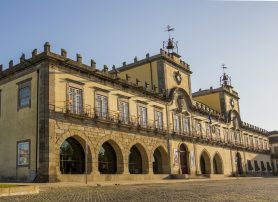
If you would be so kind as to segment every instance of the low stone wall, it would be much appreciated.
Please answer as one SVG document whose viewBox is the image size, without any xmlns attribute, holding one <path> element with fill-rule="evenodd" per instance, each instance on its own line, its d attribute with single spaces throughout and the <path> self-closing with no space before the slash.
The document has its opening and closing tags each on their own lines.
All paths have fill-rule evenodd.
<svg viewBox="0 0 278 202">
<path fill-rule="evenodd" d="M 95 175 L 91 174 L 93 175 L 88 175 L 87 178 L 88 182 L 93 182 L 112 181 L 116 181 L 114 182 L 121 181 L 135 181 L 140 180 L 138 181 L 145 180 L 156 180 L 169 179 L 169 174 L 114 174 L 108 175 L 110 174 L 103 174 L 99 175 L 97 174 Z M 65 175 L 60 175 L 58 181 L 67 182 L 85 182 L 85 175 L 81 174 L 80 175 L 76 174 L 72 175 L 68 174 L 63 174 Z"/>
<path fill-rule="evenodd" d="M 19 185 L 19 186 L 3 188 L 0 188 L 0 197 L 3 196 L 19 195 L 30 194 L 34 194 L 39 193 L 39 190 L 38 186 L 21 185 Z"/>
</svg>

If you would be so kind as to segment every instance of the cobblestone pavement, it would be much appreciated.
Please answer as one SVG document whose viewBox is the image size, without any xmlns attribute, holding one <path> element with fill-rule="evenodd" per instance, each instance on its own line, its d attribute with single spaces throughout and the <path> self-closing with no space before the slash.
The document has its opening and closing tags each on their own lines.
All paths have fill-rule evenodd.
<svg viewBox="0 0 278 202">
<path fill-rule="evenodd" d="M 0 197 L 0 201 L 22 201 L 35 202 L 53 201 L 57 202 L 70 201 L 74 202 L 99 201 L 153 201 L 204 201 L 278 201 L 278 178 L 243 179 L 245 178 L 240 179 L 195 181 L 172 183 L 155 184 L 133 185 L 103 186 L 55 186 L 40 186 L 40 193 L 35 195 L 14 196 L 6 197 Z"/>
</svg>

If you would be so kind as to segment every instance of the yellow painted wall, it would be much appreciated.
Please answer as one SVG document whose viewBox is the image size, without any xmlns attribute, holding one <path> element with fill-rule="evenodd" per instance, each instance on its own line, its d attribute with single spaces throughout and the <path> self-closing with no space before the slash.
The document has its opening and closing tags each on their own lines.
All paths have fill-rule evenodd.
<svg viewBox="0 0 278 202">
<path fill-rule="evenodd" d="M 190 96 L 189 83 L 189 75 L 181 71 L 180 72 L 182 79 L 182 81 L 180 85 L 178 85 L 175 79 L 174 74 L 174 73 L 178 71 L 175 67 L 167 63 L 165 63 L 165 69 L 166 85 L 166 89 L 170 89 L 169 90 L 173 88 L 178 87 L 183 88 Z"/>
<path fill-rule="evenodd" d="M 6 178 L 13 177 L 17 176 L 18 179 L 25 178 L 29 178 L 31 173 L 35 174 L 36 150 L 36 135 L 37 133 L 36 128 L 37 118 L 36 120 L 37 108 L 37 73 L 33 71 L 33 73 L 23 76 L 17 79 L 11 81 L 7 83 L 0 85 L 1 95 L 1 104 L 0 129 L 0 178 Z M 17 157 L 17 141 L 27 140 L 25 139 L 31 139 L 31 156 L 30 161 L 31 163 L 30 168 L 26 167 L 20 167 L 16 168 L 17 162 L 16 155 Z M 24 108 L 17 111 L 18 93 L 18 87 L 17 83 L 25 80 L 31 78 L 31 108 Z"/>
<path fill-rule="evenodd" d="M 157 63 L 156 61 L 152 61 L 154 62 L 144 64 L 136 67 L 137 68 L 133 68 L 120 72 L 119 74 L 120 78 L 124 79 L 125 81 L 126 77 L 126 73 L 127 74 L 130 76 L 129 82 L 136 83 L 136 79 L 137 77 L 140 81 L 139 86 L 145 86 L 145 82 L 149 83 L 148 90 L 151 90 L 151 69 L 150 69 L 152 66 L 152 74 L 153 84 L 157 87 L 158 87 L 157 72 Z"/>
<path fill-rule="evenodd" d="M 55 75 L 55 91 L 54 89 L 55 97 L 55 102 L 56 110 L 61 110 L 63 107 L 65 110 L 65 105 L 67 97 L 67 79 L 69 79 L 80 82 L 84 83 L 82 87 L 83 91 L 83 105 L 91 108 L 92 112 L 95 105 L 95 93 L 99 93 L 108 96 L 108 108 L 114 115 L 118 110 L 118 99 L 122 97 L 128 97 L 129 109 L 130 116 L 132 116 L 137 120 L 137 108 L 139 101 L 147 103 L 146 105 L 147 109 L 147 117 L 150 125 L 154 120 L 154 109 L 157 107 L 162 108 L 163 114 L 163 119 L 164 127 L 166 127 L 166 114 L 165 105 L 143 97 L 139 97 L 133 94 L 128 93 L 120 91 L 114 88 L 97 83 L 80 77 L 76 75 L 64 73 L 56 68 L 52 68 L 51 71 L 53 71 Z M 104 91 L 99 90 L 103 89 Z"/>
<path fill-rule="evenodd" d="M 219 112 L 221 112 L 220 97 L 219 93 L 210 93 L 212 94 L 203 95 L 194 97 L 194 101 L 195 100 L 202 103 Z"/>
</svg>

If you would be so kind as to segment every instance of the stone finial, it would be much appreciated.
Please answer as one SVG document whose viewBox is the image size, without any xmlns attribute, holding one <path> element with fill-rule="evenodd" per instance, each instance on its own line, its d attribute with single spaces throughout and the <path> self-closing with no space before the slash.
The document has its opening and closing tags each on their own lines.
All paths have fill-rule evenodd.
<svg viewBox="0 0 278 202">
<path fill-rule="evenodd" d="M 13 60 L 10 60 L 9 63 L 9 68 L 13 68 Z"/>
<path fill-rule="evenodd" d="M 32 57 L 35 57 L 37 54 L 37 49 L 34 49 L 32 52 Z"/>
<path fill-rule="evenodd" d="M 76 54 L 76 59 L 77 63 L 82 64 L 82 58 L 81 54 Z"/>
<path fill-rule="evenodd" d="M 112 66 L 112 67 L 114 75 L 116 76 L 114 77 L 118 77 L 118 75 L 119 71 L 117 70 L 115 65 Z"/>
<path fill-rule="evenodd" d="M 146 56 L 147 60 L 150 56 L 149 53 L 147 53 Z"/>
<path fill-rule="evenodd" d="M 67 57 L 67 51 L 66 50 L 62 48 L 61 51 L 61 56 L 63 57 Z"/>
<path fill-rule="evenodd" d="M 126 62 L 123 62 L 123 66 L 126 66 Z"/>
<path fill-rule="evenodd" d="M 92 70 L 95 70 L 96 68 L 96 63 L 92 58 L 91 61 L 91 66 Z"/>
<path fill-rule="evenodd" d="M 109 66 L 105 65 L 103 67 L 103 72 L 106 73 L 108 72 L 108 67 Z"/>
<path fill-rule="evenodd" d="M 134 59 L 135 64 L 138 60 L 136 56 L 135 55 Z"/>
<path fill-rule="evenodd" d="M 25 60 L 25 54 L 23 52 L 20 58 L 20 62 L 24 62 Z"/>
<path fill-rule="evenodd" d="M 45 42 L 44 47 L 44 52 L 50 52 L 50 43 L 49 42 Z"/>
<path fill-rule="evenodd" d="M 0 68 L 0 72 L 4 71 L 3 70 L 3 65 L 1 63 Z"/>
</svg>

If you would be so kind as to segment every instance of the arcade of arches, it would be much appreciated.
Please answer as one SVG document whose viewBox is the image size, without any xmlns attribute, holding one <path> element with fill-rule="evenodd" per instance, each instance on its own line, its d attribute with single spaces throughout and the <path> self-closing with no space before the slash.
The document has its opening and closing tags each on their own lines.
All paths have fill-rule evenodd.
<svg viewBox="0 0 278 202">
<path fill-rule="evenodd" d="M 161 146 L 156 147 L 149 159 L 149 156 L 145 148 L 141 144 L 137 143 L 137 144 L 132 145 L 128 152 L 127 164 L 128 166 L 128 173 L 133 174 L 146 174 L 150 173 L 157 174 L 170 174 L 170 167 L 169 158 L 166 150 Z M 86 165 L 86 146 L 85 142 L 82 138 L 75 136 L 66 139 L 60 146 L 60 170 L 62 174 L 85 174 Z M 113 140 L 108 140 L 101 145 L 98 152 L 98 170 L 100 174 L 124 174 L 124 155 L 120 147 Z M 219 153 L 215 153 L 212 159 L 207 151 L 204 149 L 199 158 L 200 174 L 223 174 L 223 164 L 222 159 Z M 190 165 L 190 154 L 187 145 L 183 143 L 179 145 L 180 174 L 191 174 Z M 237 170 L 240 175 L 242 172 L 241 157 L 239 153 L 237 153 Z M 88 173 L 92 172 L 91 163 L 93 160 L 90 152 L 90 148 L 87 148 L 88 152 L 87 158 L 90 159 L 87 164 L 89 168 Z"/>
</svg>

